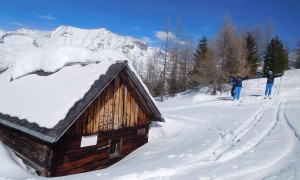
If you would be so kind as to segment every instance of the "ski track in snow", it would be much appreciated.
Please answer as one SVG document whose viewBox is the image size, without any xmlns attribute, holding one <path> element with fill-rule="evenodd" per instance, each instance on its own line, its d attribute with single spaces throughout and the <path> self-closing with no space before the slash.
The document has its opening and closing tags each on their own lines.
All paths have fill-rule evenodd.
<svg viewBox="0 0 300 180">
<path fill-rule="evenodd" d="M 290 143 L 289 141 L 288 148 L 286 148 L 284 152 L 281 153 L 281 155 L 275 158 L 271 161 L 264 164 L 265 165 L 260 166 L 237 173 L 233 173 L 226 176 L 223 176 L 222 179 L 232 179 L 239 176 L 248 174 L 262 170 L 270 167 L 276 164 L 277 163 L 286 156 L 288 155 L 295 143 L 294 132 L 289 126 L 288 124 L 288 120 L 286 118 L 284 114 L 284 109 L 286 102 L 282 102 L 281 104 L 280 102 L 279 108 L 278 108 L 275 120 L 276 120 L 276 125 L 278 121 L 282 121 L 283 125 L 282 126 L 289 137 Z M 275 127 L 275 124 L 274 127 L 269 131 L 265 137 L 267 137 L 272 131 Z M 257 143 L 257 145 L 262 141 L 263 141 L 263 139 Z M 296 177 L 294 176 L 290 179 L 294 179 Z"/>
<path fill-rule="evenodd" d="M 295 92 L 298 90 L 290 90 L 286 93 L 282 93 L 283 97 L 280 99 L 276 97 L 271 100 L 261 100 L 263 105 L 243 123 L 231 134 L 231 139 L 232 143 L 228 143 L 228 139 L 224 139 L 224 130 L 199 121 L 198 119 L 194 119 L 186 116 L 178 116 L 170 114 L 165 114 L 165 116 L 179 118 L 190 121 L 196 125 L 201 126 L 211 131 L 215 131 L 219 136 L 218 140 L 211 146 L 203 152 L 198 154 L 198 157 L 192 161 L 188 161 L 189 164 L 185 164 L 182 166 L 176 168 L 179 172 L 188 169 L 214 166 L 214 163 L 224 163 L 238 158 L 252 149 L 258 146 L 272 133 L 280 120 L 285 119 L 286 123 L 284 127 L 286 135 L 290 137 L 291 141 L 289 142 L 288 147 L 281 155 L 268 162 L 263 164 L 259 167 L 253 168 L 237 173 L 230 173 L 227 175 L 219 177 L 222 179 L 230 179 L 265 169 L 266 169 L 272 166 L 288 155 L 295 143 L 291 132 L 297 133 L 288 122 L 283 110 L 287 101 L 284 94 L 290 94 Z M 200 104 L 196 104 L 191 106 L 183 106 L 172 108 L 165 108 L 164 112 L 174 111 L 175 110 L 203 106 Z M 204 178 L 218 178 L 214 175 L 212 176 L 207 176 Z M 245 97 L 245 102 L 248 102 Z"/>
<path fill-rule="evenodd" d="M 271 114 L 272 114 L 278 109 L 275 109 L 275 111 L 271 109 L 270 108 L 273 103 L 274 102 L 269 102 L 268 104 L 258 110 L 257 114 L 254 115 L 254 119 L 253 117 L 249 118 L 249 120 L 241 125 L 237 130 L 235 134 L 236 134 L 232 140 L 234 142 L 233 144 L 227 151 L 219 153 L 219 155 L 216 160 L 218 162 L 224 162 L 236 158 L 241 155 L 248 151 L 252 148 L 256 146 L 260 142 L 271 132 L 277 122 L 274 118 L 269 119 L 264 117 L 266 113 Z M 263 127 L 266 126 L 265 128 L 261 129 L 261 127 Z M 254 137 L 253 134 L 257 134 Z M 263 125 L 259 125 L 259 123 L 261 124 Z"/>
</svg>

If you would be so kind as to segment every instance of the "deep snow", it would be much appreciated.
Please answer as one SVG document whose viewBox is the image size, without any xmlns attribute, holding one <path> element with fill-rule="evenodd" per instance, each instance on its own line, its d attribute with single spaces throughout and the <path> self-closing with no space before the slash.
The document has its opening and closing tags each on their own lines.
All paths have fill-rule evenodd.
<svg viewBox="0 0 300 180">
<path fill-rule="evenodd" d="M 70 108 L 79 100 L 83 98 L 85 94 L 91 87 L 94 82 L 99 79 L 100 75 L 105 74 L 109 67 L 118 60 L 125 60 L 125 56 L 115 51 L 109 50 L 105 50 L 93 52 L 83 47 L 71 46 L 66 46 L 62 47 L 40 48 L 27 49 L 21 54 L 12 67 L 0 74 L 0 112 L 6 114 L 36 123 L 42 127 L 53 128 L 60 120 L 64 119 Z M 40 76 L 34 73 L 38 71 L 53 73 L 46 76 Z"/>
<path fill-rule="evenodd" d="M 227 93 L 214 96 L 206 95 L 200 92 L 182 94 L 158 104 L 159 109 L 162 113 L 166 121 L 165 123 L 153 123 L 149 136 L 149 142 L 116 164 L 106 169 L 52 179 L 120 179 L 124 180 L 145 179 L 271 179 L 300 179 L 300 144 L 299 140 L 300 134 L 300 70 L 290 70 L 285 73 L 280 82 L 280 78 L 276 78 L 273 93 L 272 99 L 263 99 L 266 78 L 244 81 L 244 88 L 242 94 L 242 102 L 235 106 Z M 0 164 L 0 177 L 12 179 L 36 179 L 41 178 L 27 172 L 17 165 L 12 155 L 0 144 L 1 159 Z"/>
</svg>

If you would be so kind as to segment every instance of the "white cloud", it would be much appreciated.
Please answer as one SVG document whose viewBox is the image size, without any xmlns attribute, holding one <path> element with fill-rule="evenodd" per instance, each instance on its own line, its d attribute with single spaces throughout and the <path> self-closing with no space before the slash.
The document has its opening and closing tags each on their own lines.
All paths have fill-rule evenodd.
<svg viewBox="0 0 300 180">
<path fill-rule="evenodd" d="M 51 15 L 53 14 L 49 14 L 47 15 L 41 15 L 38 17 L 45 19 L 51 20 L 55 20 L 56 18 Z"/>
<path fill-rule="evenodd" d="M 17 22 L 12 22 L 10 23 L 18 26 L 21 27 L 25 27 L 25 25 L 21 23 Z"/>
<path fill-rule="evenodd" d="M 156 31 L 155 34 L 155 38 L 156 36 L 159 40 L 164 41 L 167 39 L 167 33 L 163 31 Z M 168 35 L 169 40 L 173 40 L 177 38 L 176 37 L 172 32 L 169 32 Z"/>
<path fill-rule="evenodd" d="M 142 37 L 142 39 L 141 40 L 146 43 L 151 43 L 152 42 L 151 38 L 147 37 Z"/>
</svg>

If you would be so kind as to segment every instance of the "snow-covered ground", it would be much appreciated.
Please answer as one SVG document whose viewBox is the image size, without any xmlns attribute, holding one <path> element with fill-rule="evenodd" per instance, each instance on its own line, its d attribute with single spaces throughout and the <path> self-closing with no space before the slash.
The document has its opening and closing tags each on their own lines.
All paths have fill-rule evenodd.
<svg viewBox="0 0 300 180">
<path fill-rule="evenodd" d="M 256 79 L 244 81 L 244 88 L 242 92 L 242 102 L 235 106 L 227 93 L 216 96 L 207 95 L 200 93 L 189 93 L 172 98 L 157 104 L 167 122 L 163 123 L 153 123 L 149 136 L 149 143 L 138 149 L 124 159 L 108 168 L 101 170 L 52 179 L 120 179 L 124 180 L 159 179 L 251 179 L 300 179 L 300 110 L 300 70 L 290 70 L 285 73 L 280 82 L 280 78 L 276 78 L 272 99 L 263 99 L 266 79 Z M 38 179 L 42 178 L 29 173 L 17 164 L 22 164 L 0 142 L 0 179 Z"/>
</svg>

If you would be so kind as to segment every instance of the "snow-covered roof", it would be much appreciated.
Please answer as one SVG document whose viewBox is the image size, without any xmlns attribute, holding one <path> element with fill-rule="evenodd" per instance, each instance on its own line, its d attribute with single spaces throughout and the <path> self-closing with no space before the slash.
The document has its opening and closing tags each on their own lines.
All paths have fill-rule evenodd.
<svg viewBox="0 0 300 180">
<path fill-rule="evenodd" d="M 51 136 L 43 139 L 51 142 L 58 136 L 62 129 L 53 134 L 49 130 L 63 127 L 67 125 L 59 125 L 60 121 L 66 119 L 70 110 L 77 103 L 86 96 L 88 91 L 96 84 L 98 92 L 107 83 L 108 83 L 120 69 L 124 68 L 124 63 L 117 63 L 117 61 L 125 59 L 124 55 L 112 50 L 106 50 L 94 52 L 86 48 L 75 46 L 61 46 L 63 47 L 39 48 L 28 49 L 18 55 L 14 65 L 10 68 L 0 74 L 0 114 L 2 114 L 2 120 L 6 119 L 5 115 L 9 116 L 10 122 L 16 124 L 9 124 L 3 121 L 0 123 L 12 126 L 18 125 L 18 120 L 25 120 L 31 123 L 30 127 L 25 128 L 21 127 L 24 131 L 30 131 L 32 124 L 34 124 L 38 125 L 39 132 L 30 132 L 39 137 L 46 135 Z M 100 80 L 100 84 L 95 83 Z"/>
</svg>

